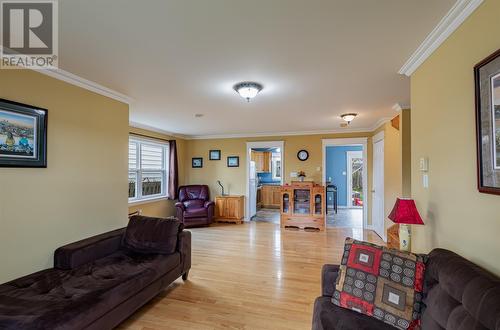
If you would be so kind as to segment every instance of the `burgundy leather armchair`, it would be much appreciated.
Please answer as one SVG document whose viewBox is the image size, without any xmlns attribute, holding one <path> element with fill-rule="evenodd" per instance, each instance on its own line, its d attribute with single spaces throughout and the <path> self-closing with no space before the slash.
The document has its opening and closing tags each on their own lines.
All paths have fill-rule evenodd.
<svg viewBox="0 0 500 330">
<path fill-rule="evenodd" d="M 177 218 L 183 223 L 186 228 L 191 227 L 207 225 L 211 225 L 214 215 L 214 211 L 215 203 L 210 200 L 209 188 L 205 185 L 190 185 L 179 187 L 179 201 L 175 204 L 177 212 Z"/>
</svg>

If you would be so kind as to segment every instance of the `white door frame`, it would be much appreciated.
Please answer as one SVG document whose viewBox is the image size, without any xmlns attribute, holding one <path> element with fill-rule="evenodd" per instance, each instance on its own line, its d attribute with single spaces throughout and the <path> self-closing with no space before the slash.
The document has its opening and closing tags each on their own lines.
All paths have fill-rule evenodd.
<svg viewBox="0 0 500 330">
<path fill-rule="evenodd" d="M 361 208 L 358 206 L 354 206 L 351 204 L 352 194 L 352 159 L 355 158 L 363 158 L 362 153 L 362 151 L 347 151 L 346 154 L 346 160 L 347 164 L 346 168 L 347 186 L 346 193 L 347 191 L 347 208 Z M 366 199 L 366 195 L 365 198 L 363 199 Z M 361 155 L 361 157 L 358 156 Z"/>
<path fill-rule="evenodd" d="M 284 160 L 284 141 L 261 141 L 257 142 L 247 142 L 246 147 L 246 187 L 245 210 L 245 221 L 250 221 L 249 215 L 250 213 L 250 205 L 249 201 L 250 195 L 250 188 L 249 184 L 250 176 L 250 169 L 251 153 L 252 149 L 257 148 L 280 148 L 281 156 L 281 178 L 282 184 L 284 181 L 284 169 L 285 165 Z"/>
<path fill-rule="evenodd" d="M 382 179 L 381 177 L 382 183 L 382 193 L 380 196 L 382 203 L 382 213 L 383 215 L 381 221 L 382 228 L 378 228 L 382 230 L 381 234 L 375 229 L 373 218 L 374 213 L 372 208 L 372 220 L 373 230 L 382 238 L 384 242 L 387 242 L 387 237 L 385 225 L 385 188 L 384 183 L 385 177 L 384 179 L 385 173 L 385 160 L 382 163 Z M 382 131 L 373 136 L 372 140 L 373 148 L 373 155 L 375 155 L 375 150 L 374 146 L 377 142 L 384 141 L 384 131 Z M 375 173 L 374 169 L 375 165 L 375 161 L 373 161 L 372 168 L 373 175 L 372 176 L 372 182 L 375 178 Z M 382 156 L 383 158 L 385 155 L 385 144 L 384 149 Z M 372 184 L 372 189 L 375 189 L 373 186 L 373 181 Z M 373 198 L 373 194 L 374 190 L 372 192 L 372 200 Z"/>
<path fill-rule="evenodd" d="M 367 174 L 368 157 L 367 150 L 367 144 L 368 138 L 364 137 L 365 138 L 347 138 L 325 139 L 322 140 L 322 177 L 323 185 L 326 185 L 326 148 L 330 146 L 363 146 L 363 195 L 367 196 L 368 187 Z M 368 225 L 368 198 L 365 198 L 363 205 L 363 229 L 372 229 L 370 225 Z"/>
</svg>

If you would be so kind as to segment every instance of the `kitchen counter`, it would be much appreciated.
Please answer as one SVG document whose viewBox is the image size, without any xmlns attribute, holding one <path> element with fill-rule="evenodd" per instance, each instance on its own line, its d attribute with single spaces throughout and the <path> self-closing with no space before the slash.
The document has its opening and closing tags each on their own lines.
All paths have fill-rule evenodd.
<svg viewBox="0 0 500 330">
<path fill-rule="evenodd" d="M 266 182 L 264 183 L 259 183 L 258 187 L 267 186 L 280 186 L 282 185 L 281 182 L 272 182 L 266 183 Z"/>
</svg>

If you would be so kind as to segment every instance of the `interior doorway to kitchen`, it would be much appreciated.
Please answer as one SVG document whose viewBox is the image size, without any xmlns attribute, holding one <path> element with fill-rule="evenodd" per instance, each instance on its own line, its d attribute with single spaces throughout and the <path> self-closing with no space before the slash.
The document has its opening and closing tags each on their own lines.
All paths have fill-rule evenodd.
<svg viewBox="0 0 500 330">
<path fill-rule="evenodd" d="M 267 142 L 247 142 L 247 197 L 246 201 L 247 207 L 247 220 L 267 222 L 277 224 L 279 224 L 280 214 L 280 209 L 281 187 L 283 183 L 283 161 L 284 145 L 283 141 L 271 141 Z"/>
<path fill-rule="evenodd" d="M 327 205 L 326 209 L 327 213 L 326 217 L 327 227 L 335 227 L 350 228 L 353 232 L 352 237 L 363 237 L 363 231 L 367 226 L 367 140 L 366 138 L 355 138 L 351 139 L 327 139 L 323 140 L 323 182 L 326 187 L 326 201 Z"/>
</svg>

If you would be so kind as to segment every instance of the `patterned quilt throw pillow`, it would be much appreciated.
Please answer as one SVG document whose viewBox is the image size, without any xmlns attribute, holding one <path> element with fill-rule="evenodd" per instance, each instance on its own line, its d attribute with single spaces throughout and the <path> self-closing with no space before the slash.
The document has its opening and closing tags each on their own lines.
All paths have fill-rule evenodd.
<svg viewBox="0 0 500 330">
<path fill-rule="evenodd" d="M 421 307 L 423 280 L 425 269 L 424 261 L 422 256 L 383 247 L 368 243 L 347 238 L 345 244 L 344 251 L 335 290 L 332 301 L 335 305 L 355 311 L 381 320 L 399 329 L 413 329 L 418 328 Z"/>
</svg>

